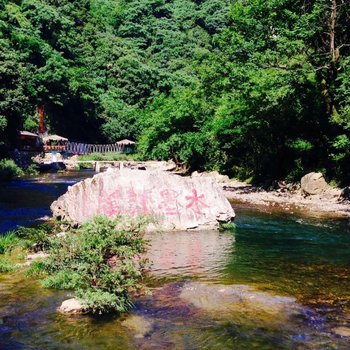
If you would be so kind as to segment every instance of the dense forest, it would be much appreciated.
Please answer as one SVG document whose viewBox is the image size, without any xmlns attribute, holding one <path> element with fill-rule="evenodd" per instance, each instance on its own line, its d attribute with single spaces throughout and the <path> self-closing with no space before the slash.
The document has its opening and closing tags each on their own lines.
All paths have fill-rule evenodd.
<svg viewBox="0 0 350 350">
<path fill-rule="evenodd" d="M 309 170 L 319 170 L 341 183 L 349 182 L 350 167 L 350 0 L 46 0 L 0 1 L 0 142 L 10 148 L 18 130 L 38 130 L 36 111 L 38 104 L 44 105 L 50 130 L 78 141 L 92 142 L 112 142 L 125 137 L 137 140 L 139 154 L 144 158 L 173 159 L 179 164 L 199 170 L 215 169 L 232 176 L 259 181 L 271 179 L 297 179 Z"/>
</svg>

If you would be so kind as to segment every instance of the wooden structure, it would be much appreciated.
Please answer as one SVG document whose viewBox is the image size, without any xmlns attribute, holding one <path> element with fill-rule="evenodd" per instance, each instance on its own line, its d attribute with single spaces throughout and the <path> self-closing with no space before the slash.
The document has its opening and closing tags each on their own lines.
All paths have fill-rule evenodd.
<svg viewBox="0 0 350 350">
<path fill-rule="evenodd" d="M 18 149 L 21 151 L 38 151 L 40 147 L 40 141 L 38 135 L 34 133 L 27 131 L 21 131 L 19 132 Z"/>
<path fill-rule="evenodd" d="M 43 147 L 44 151 L 64 151 L 66 150 L 66 146 L 68 142 L 68 139 L 64 137 L 57 135 L 48 135 L 43 137 L 43 143 L 44 143 Z"/>
<path fill-rule="evenodd" d="M 135 150 L 135 142 L 127 139 L 123 139 L 123 140 L 117 142 L 118 145 L 123 146 L 123 153 L 133 153 Z"/>
</svg>

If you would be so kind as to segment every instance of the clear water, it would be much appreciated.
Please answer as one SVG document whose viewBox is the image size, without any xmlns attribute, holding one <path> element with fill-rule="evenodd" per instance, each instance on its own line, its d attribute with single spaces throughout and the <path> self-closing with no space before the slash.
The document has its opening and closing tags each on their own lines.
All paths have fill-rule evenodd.
<svg viewBox="0 0 350 350">
<path fill-rule="evenodd" d="M 20 179 L 9 182 L 0 182 L 0 234 L 8 231 L 20 225 L 25 226 L 33 224 L 46 216 L 51 215 L 49 208 L 52 202 L 67 190 L 67 187 L 75 183 L 80 180 L 93 175 L 93 171 L 87 170 L 86 171 L 59 173 L 51 173 L 43 175 L 39 177 L 32 177 L 25 180 Z"/>
<path fill-rule="evenodd" d="M 69 317 L 58 314 L 55 309 L 70 293 L 41 289 L 38 282 L 26 279 L 19 274 L 0 274 L 0 349 L 350 349 L 350 338 L 337 334 L 337 328 L 350 329 L 350 226 L 348 220 L 309 218 L 277 213 L 265 213 L 239 206 L 236 211 L 237 216 L 235 233 L 202 232 L 157 234 L 148 237 L 150 241 L 149 256 L 153 263 L 150 269 L 149 283 L 152 287 L 153 295 L 137 298 L 131 314 L 150 324 L 145 334 L 126 327 L 123 322 L 129 315 L 101 317 L 79 316 Z M 1 228 L 24 223 L 29 224 L 41 216 L 49 214 L 48 207 L 52 200 L 78 179 L 76 174 L 71 177 L 49 177 L 41 183 L 38 179 L 15 182 L 0 190 L 1 216 Z M 233 304 L 223 308 L 220 302 L 220 290 L 237 286 L 252 287 L 261 295 L 266 295 L 266 305 L 277 302 L 281 296 L 295 299 L 290 307 L 293 311 L 283 318 L 245 300 L 238 307 Z M 193 283 L 215 284 L 219 288 L 209 296 L 197 295 L 204 303 L 216 301 L 217 310 L 197 307 L 182 297 L 182 290 Z M 22 197 L 29 192 L 30 196 Z"/>
</svg>

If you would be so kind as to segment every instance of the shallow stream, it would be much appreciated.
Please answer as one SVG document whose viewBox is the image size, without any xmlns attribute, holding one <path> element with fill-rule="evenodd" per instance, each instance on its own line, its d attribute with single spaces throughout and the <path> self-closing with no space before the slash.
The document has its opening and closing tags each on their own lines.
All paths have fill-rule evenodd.
<svg viewBox="0 0 350 350">
<path fill-rule="evenodd" d="M 71 293 L 41 289 L 37 282 L 17 274 L 0 274 L 0 349 L 275 349 L 350 349 L 350 225 L 348 220 L 325 219 L 294 216 L 290 214 L 266 213 L 236 205 L 236 229 L 235 233 L 201 232 L 156 234 L 150 237 L 149 257 L 153 262 L 148 283 L 152 288 L 152 295 L 135 299 L 135 308 L 129 315 L 100 317 L 81 316 L 69 317 L 57 313 L 56 309 Z M 49 214 L 49 204 L 66 190 L 67 186 L 91 174 L 90 172 L 66 175 L 51 174 L 46 177 L 15 181 L 0 188 L 0 232 L 18 225 L 28 225 Z"/>
</svg>

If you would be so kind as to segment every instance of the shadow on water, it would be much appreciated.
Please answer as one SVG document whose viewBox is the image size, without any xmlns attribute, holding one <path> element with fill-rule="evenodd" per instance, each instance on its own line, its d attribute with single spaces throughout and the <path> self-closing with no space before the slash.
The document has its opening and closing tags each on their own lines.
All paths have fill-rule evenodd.
<svg viewBox="0 0 350 350">
<path fill-rule="evenodd" d="M 19 274 L 0 274 L 0 349 L 274 349 L 348 349 L 349 338 L 338 334 L 336 329 L 350 330 L 350 227 L 348 221 L 310 218 L 278 214 L 267 214 L 255 210 L 240 208 L 237 212 L 236 229 L 235 233 L 221 233 L 212 231 L 167 233 L 148 235 L 150 242 L 148 256 L 153 262 L 150 268 L 150 283 L 153 295 L 141 297 L 135 300 L 135 307 L 129 315 L 100 317 L 80 316 L 68 317 L 55 312 L 62 300 L 71 297 L 70 293 L 41 289 L 38 283 Z M 47 215 L 49 206 L 70 185 L 92 173 L 85 173 L 80 176 L 52 176 L 10 183 L 0 190 L 1 231 L 10 224 L 30 224 L 43 215 Z"/>
</svg>

